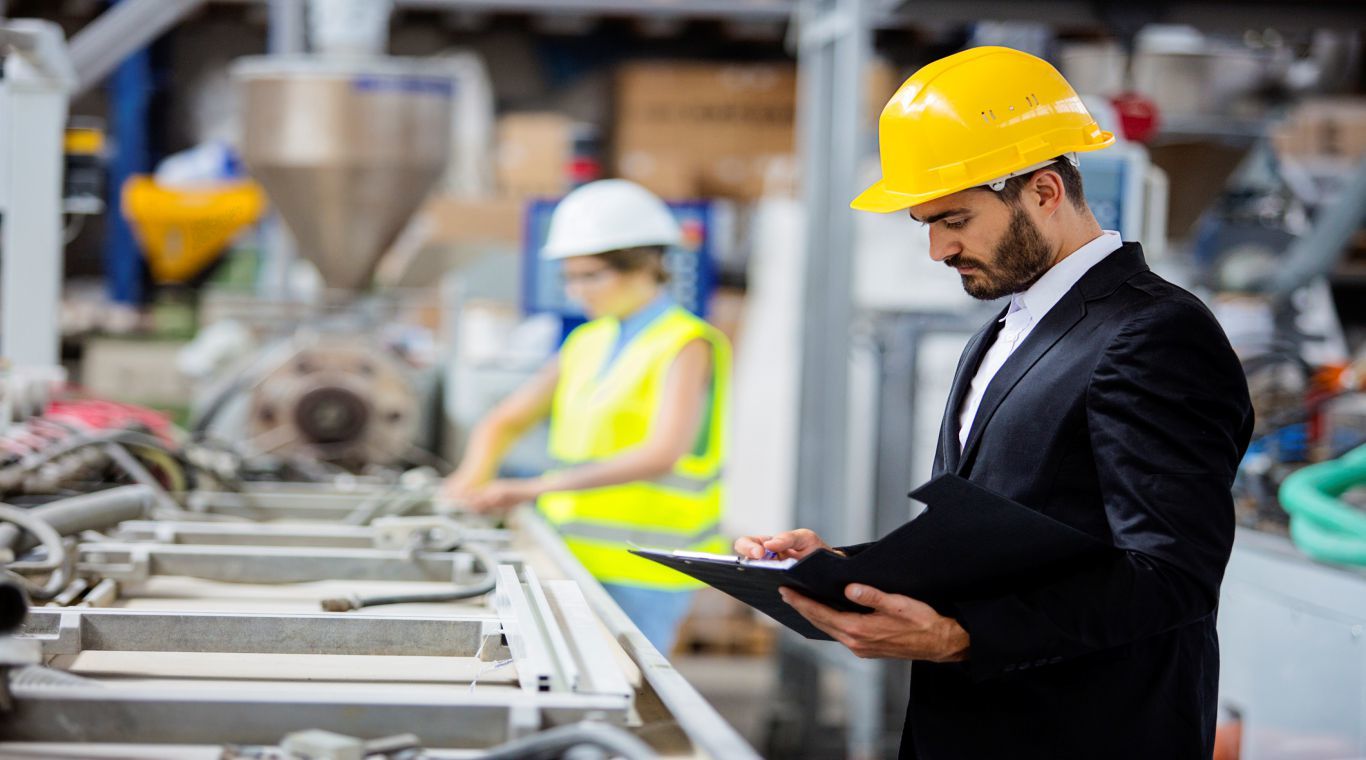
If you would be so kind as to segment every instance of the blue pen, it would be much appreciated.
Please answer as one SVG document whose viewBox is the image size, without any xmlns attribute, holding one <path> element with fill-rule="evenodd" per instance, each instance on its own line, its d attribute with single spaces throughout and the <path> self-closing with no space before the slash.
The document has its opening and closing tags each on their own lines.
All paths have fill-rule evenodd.
<svg viewBox="0 0 1366 760">
<path fill-rule="evenodd" d="M 763 559 L 768 560 L 777 559 L 778 555 L 774 552 L 766 549 Z"/>
</svg>

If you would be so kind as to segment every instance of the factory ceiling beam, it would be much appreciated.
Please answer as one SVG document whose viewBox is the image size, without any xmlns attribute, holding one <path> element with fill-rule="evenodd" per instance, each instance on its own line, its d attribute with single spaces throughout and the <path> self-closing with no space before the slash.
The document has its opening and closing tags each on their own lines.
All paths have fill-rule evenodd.
<svg viewBox="0 0 1366 760">
<path fill-rule="evenodd" d="M 203 4 L 204 0 L 121 0 L 80 30 L 69 42 L 69 52 L 77 77 L 77 85 L 72 97 L 78 96 L 103 80 L 129 55 L 143 48 Z"/>
<path fill-rule="evenodd" d="M 418 9 L 422 8 L 549 15 L 615 15 L 637 17 L 716 18 L 742 20 L 786 20 L 794 13 L 796 5 L 792 0 L 395 0 L 396 7 Z"/>
<path fill-rule="evenodd" d="M 1065 26 L 1108 25 L 1114 18 L 1141 14 L 1156 23 L 1187 24 L 1205 31 L 1241 31 L 1252 28 L 1309 29 L 1320 28 L 1341 29 L 1366 26 L 1366 6 L 1355 0 L 1332 0 L 1308 3 L 1285 0 L 1185 0 L 1179 3 L 1136 5 L 1126 0 L 904 0 L 885 7 L 873 20 L 875 28 L 889 28 L 911 26 L 930 20 L 941 23 L 975 23 L 983 19 L 1002 21 L 1033 21 Z"/>
<path fill-rule="evenodd" d="M 463 11 L 474 13 L 513 13 L 546 16 L 577 16 L 592 15 L 694 19 L 706 18 L 756 22 L 787 22 L 796 11 L 797 0 L 393 0 L 397 8 Z M 975 23 L 983 19 L 1033 21 L 1067 26 L 1106 25 L 1116 12 L 1133 13 L 1134 4 L 1125 0 L 868 0 L 867 24 L 874 29 L 907 28 L 927 23 Z M 1284 29 L 1345 28 L 1366 25 L 1366 6 L 1354 0 L 1323 0 L 1311 4 L 1286 0 L 1196 0 L 1192 2 L 1170 3 L 1139 11 L 1152 13 L 1154 22 L 1188 24 L 1207 31 L 1241 31 L 1248 28 L 1273 27 Z M 265 3 L 279 0 L 213 0 L 220 3 Z"/>
</svg>

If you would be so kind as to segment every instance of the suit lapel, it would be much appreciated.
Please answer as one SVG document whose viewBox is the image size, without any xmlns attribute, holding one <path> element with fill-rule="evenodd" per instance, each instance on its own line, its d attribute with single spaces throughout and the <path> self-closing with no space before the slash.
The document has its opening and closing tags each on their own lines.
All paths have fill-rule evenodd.
<svg viewBox="0 0 1366 760">
<path fill-rule="evenodd" d="M 959 462 L 959 475 L 970 462 L 983 430 L 999 406 L 1019 381 L 1085 314 L 1085 306 L 1081 295 L 1074 290 L 1057 303 L 1034 328 L 1023 342 L 1005 362 L 989 384 L 977 411 Z"/>
<path fill-rule="evenodd" d="M 958 468 L 960 455 L 959 436 L 959 411 L 973 379 L 985 353 L 1001 329 L 1000 319 L 1005 315 L 1003 309 L 970 339 L 964 350 L 953 381 L 949 398 L 941 425 L 939 446 L 940 460 L 935 463 L 942 466 L 944 472 L 955 472 Z M 936 475 L 941 471 L 936 466 Z"/>
<path fill-rule="evenodd" d="M 962 474 L 970 464 L 985 429 L 993 415 L 1011 391 L 1031 368 L 1085 316 L 1087 301 L 1106 297 L 1130 277 L 1147 269 L 1140 245 L 1128 242 L 1092 268 L 1043 318 L 1019 347 L 1007 360 L 989 384 L 976 414 L 966 443 L 950 472 Z"/>
</svg>

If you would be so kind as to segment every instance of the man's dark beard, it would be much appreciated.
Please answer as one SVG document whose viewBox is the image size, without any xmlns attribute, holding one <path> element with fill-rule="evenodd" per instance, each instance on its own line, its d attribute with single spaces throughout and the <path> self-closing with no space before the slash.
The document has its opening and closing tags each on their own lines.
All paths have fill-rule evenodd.
<svg viewBox="0 0 1366 760">
<path fill-rule="evenodd" d="M 976 268 L 976 273 L 962 276 L 963 287 L 970 296 L 982 300 L 992 300 L 1024 291 L 1037 281 L 1051 266 L 1052 252 L 1039 230 L 1020 207 L 1014 207 L 1008 230 L 995 248 L 994 261 L 988 266 L 975 259 L 966 259 L 957 254 L 944 261 L 950 267 L 966 265 Z"/>
</svg>

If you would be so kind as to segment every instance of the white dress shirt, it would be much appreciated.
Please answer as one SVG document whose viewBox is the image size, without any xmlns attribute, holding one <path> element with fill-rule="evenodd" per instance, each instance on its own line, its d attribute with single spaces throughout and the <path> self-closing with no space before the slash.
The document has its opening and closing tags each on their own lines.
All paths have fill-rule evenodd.
<svg viewBox="0 0 1366 760">
<path fill-rule="evenodd" d="M 1101 235 L 1084 245 L 1049 269 L 1026 291 L 1012 295 L 1009 307 L 1001 321 L 1003 325 L 994 342 L 986 352 L 972 381 L 960 412 L 958 437 L 961 450 L 965 445 L 977 412 L 989 384 L 1013 352 L 1027 337 L 1034 327 L 1091 268 L 1123 244 L 1118 232 L 1106 230 Z"/>
</svg>

